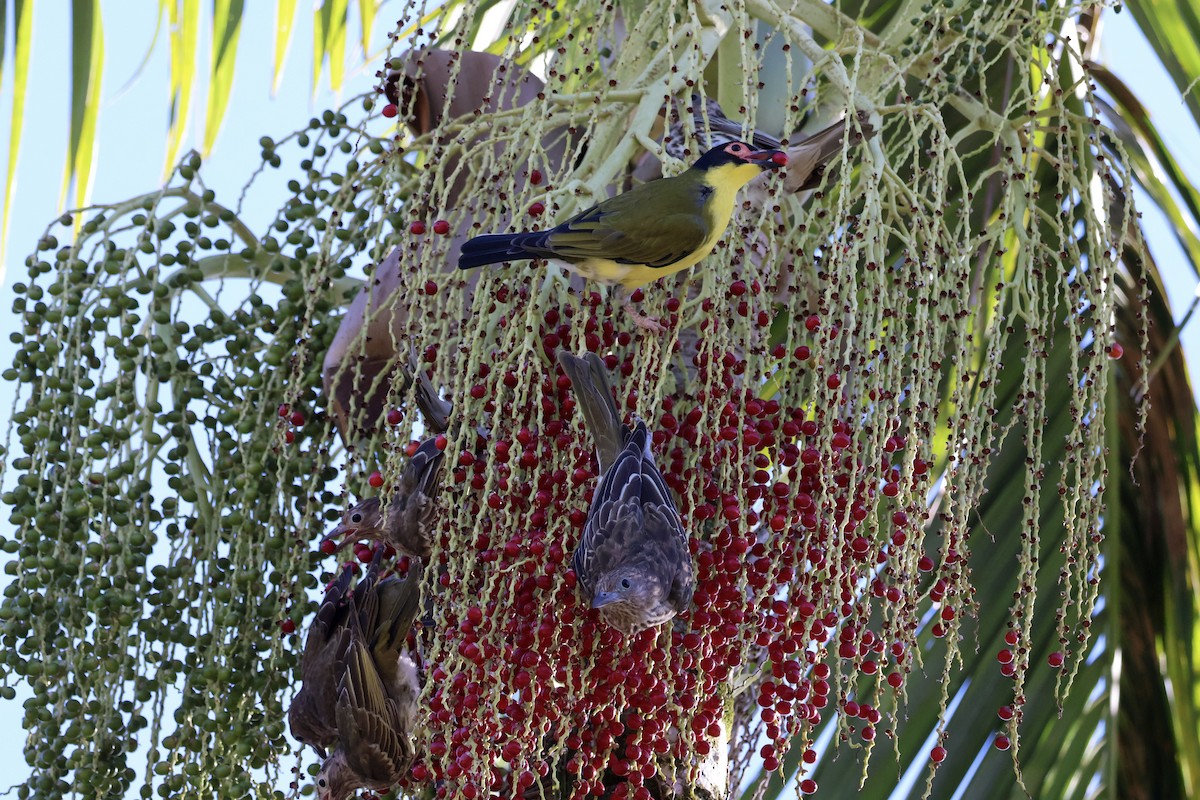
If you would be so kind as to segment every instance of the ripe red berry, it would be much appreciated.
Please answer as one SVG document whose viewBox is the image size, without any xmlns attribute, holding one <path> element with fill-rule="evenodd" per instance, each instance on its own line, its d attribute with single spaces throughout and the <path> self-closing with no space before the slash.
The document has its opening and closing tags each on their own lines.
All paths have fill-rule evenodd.
<svg viewBox="0 0 1200 800">
<path fill-rule="evenodd" d="M 426 226 L 424 222 L 420 221 L 415 221 L 410 224 L 409 229 L 410 233 L 414 235 L 423 235 L 426 231 Z"/>
<path fill-rule="evenodd" d="M 295 440 L 295 433 L 291 430 L 286 430 L 284 436 L 285 442 L 289 444 L 293 443 Z"/>
<path fill-rule="evenodd" d="M 998 735 L 994 740 L 994 744 L 997 750 L 1005 751 L 1009 749 L 1011 745 L 1009 737 L 1002 735 Z"/>
<path fill-rule="evenodd" d="M 930 755 L 931 759 L 934 763 L 941 763 L 946 758 L 946 749 L 939 745 L 934 747 L 931 751 Z"/>
<path fill-rule="evenodd" d="M 536 201 L 529 206 L 528 210 L 529 216 L 541 216 L 545 211 L 545 206 L 541 201 Z"/>
<path fill-rule="evenodd" d="M 804 794 L 814 794 L 817 790 L 817 785 L 815 781 L 811 779 L 803 779 L 800 783 L 800 791 Z"/>
<path fill-rule="evenodd" d="M 373 488 L 380 488 L 383 484 L 383 476 L 379 471 L 375 471 L 370 474 L 368 481 L 369 485 Z"/>
<path fill-rule="evenodd" d="M 321 552 L 327 555 L 333 554 L 337 549 L 337 543 L 332 540 L 326 540 L 321 542 L 320 547 Z"/>
<path fill-rule="evenodd" d="M 437 294 L 438 288 L 437 283 L 432 280 L 427 280 L 423 287 L 425 296 L 433 296 Z"/>
<path fill-rule="evenodd" d="M 381 113 L 386 118 L 392 118 L 396 117 L 398 113 L 398 109 L 396 105 L 388 102 L 383 108 Z"/>
<path fill-rule="evenodd" d="M 1120 344 L 1115 342 L 1105 348 L 1106 351 L 1109 357 L 1115 360 L 1122 358 L 1124 351 L 1123 346 Z"/>
<path fill-rule="evenodd" d="M 290 417 L 290 421 L 294 426 L 298 427 L 303 425 L 305 421 L 305 417 L 303 413 L 299 411 L 294 411 Z"/>
<path fill-rule="evenodd" d="M 286 404 L 281 404 L 278 408 L 278 416 L 281 418 L 285 418 L 289 416 L 290 412 L 290 405 Z"/>
<path fill-rule="evenodd" d="M 543 175 L 540 170 L 534 169 L 530 171 L 529 181 L 533 185 L 538 185 L 542 183 L 543 179 Z"/>
<path fill-rule="evenodd" d="M 806 329 L 810 332 L 814 332 L 820 327 L 820 318 L 816 315 L 809 315 L 804 322 Z"/>
<path fill-rule="evenodd" d="M 397 409 L 392 409 L 388 411 L 386 418 L 387 424 L 392 426 L 399 425 L 403 419 L 403 415 L 401 411 Z"/>
<path fill-rule="evenodd" d="M 438 235 L 447 235 L 450 230 L 450 224 L 445 220 L 436 220 L 433 225 L 433 232 Z"/>
<path fill-rule="evenodd" d="M 1014 715 L 1013 707 L 1005 705 L 1000 707 L 997 713 L 999 718 L 1006 721 L 1010 720 Z"/>
<path fill-rule="evenodd" d="M 440 451 L 444 451 L 447 445 L 448 441 L 447 437 L 443 434 L 439 434 L 435 439 L 435 447 Z"/>
<path fill-rule="evenodd" d="M 282 631 L 285 635 L 294 633 L 295 629 L 295 622 L 291 619 L 286 619 L 281 622 L 280 627 Z"/>
<path fill-rule="evenodd" d="M 1065 658 L 1064 654 L 1061 652 L 1056 651 L 1056 652 L 1051 653 L 1047 660 L 1049 665 L 1054 668 L 1060 668 L 1064 664 Z"/>
<path fill-rule="evenodd" d="M 785 152 L 779 151 L 771 155 L 771 161 L 777 165 L 784 166 L 788 163 L 789 157 Z"/>
</svg>

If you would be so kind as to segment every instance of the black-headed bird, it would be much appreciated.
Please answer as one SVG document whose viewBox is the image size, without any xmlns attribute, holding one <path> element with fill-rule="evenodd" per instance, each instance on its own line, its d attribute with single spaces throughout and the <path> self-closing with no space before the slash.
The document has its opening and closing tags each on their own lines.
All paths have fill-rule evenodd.
<svg viewBox="0 0 1200 800">
<path fill-rule="evenodd" d="M 641 314 L 633 307 L 632 294 L 638 288 L 696 264 L 711 253 L 730 222 L 738 189 L 765 171 L 786 165 L 788 156 L 780 150 L 762 150 L 736 140 L 711 149 L 682 174 L 638 185 L 578 214 L 548 230 L 508 234 L 488 234 L 475 237 L 463 244 L 458 266 L 463 269 L 504 262 L 539 258 L 560 260 L 582 277 L 618 287 L 621 305 L 639 327 L 659 332 L 665 330 L 659 322 Z"/>
<path fill-rule="evenodd" d="M 841 152 L 848 134 L 852 142 L 871 138 L 875 132 L 867 113 L 859 111 L 856 116 L 857 130 L 843 118 L 791 145 L 786 148 L 787 166 L 783 176 L 783 189 L 789 193 L 816 188 L 820 183 L 829 162 Z M 728 118 L 717 101 L 711 98 L 705 100 L 693 93 L 685 109 L 679 101 L 673 105 L 669 130 L 665 150 L 679 158 L 683 155 L 686 139 L 682 117 L 686 114 L 690 115 L 696 131 L 696 139 L 701 150 L 733 140 L 739 140 L 745 135 L 742 124 Z M 783 149 L 781 141 L 765 132 L 755 130 L 750 134 L 754 147 L 770 149 Z"/>
<path fill-rule="evenodd" d="M 591 352 L 580 358 L 561 350 L 557 358 L 570 380 L 596 445 L 597 458 L 602 472 L 572 563 L 583 598 L 608 624 L 628 635 L 666 622 L 689 607 L 695 586 L 695 575 L 686 533 L 670 492 L 654 462 L 650 448 L 650 435 L 644 422 L 636 419 L 632 429 L 622 424 L 600 357 Z"/>
<path fill-rule="evenodd" d="M 380 558 L 378 550 L 369 570 L 350 598 L 351 613 L 341 635 L 342 647 L 335 707 L 337 747 L 323 763 L 315 781 L 319 800 L 341 800 L 360 788 L 385 793 L 406 775 L 416 755 L 411 736 L 418 712 L 417 701 L 420 691 L 416 665 L 404 652 L 405 641 L 420 608 L 420 570 L 411 570 L 404 580 L 394 575 L 380 579 Z"/>
</svg>

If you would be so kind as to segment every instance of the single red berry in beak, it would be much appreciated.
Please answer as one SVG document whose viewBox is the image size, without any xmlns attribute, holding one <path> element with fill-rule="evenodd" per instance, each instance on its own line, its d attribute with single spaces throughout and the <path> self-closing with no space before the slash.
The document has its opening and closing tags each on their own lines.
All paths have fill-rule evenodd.
<svg viewBox="0 0 1200 800">
<path fill-rule="evenodd" d="M 780 166 L 785 166 L 788 161 L 788 157 L 786 153 L 782 151 L 776 151 L 771 157 L 772 162 Z"/>
</svg>

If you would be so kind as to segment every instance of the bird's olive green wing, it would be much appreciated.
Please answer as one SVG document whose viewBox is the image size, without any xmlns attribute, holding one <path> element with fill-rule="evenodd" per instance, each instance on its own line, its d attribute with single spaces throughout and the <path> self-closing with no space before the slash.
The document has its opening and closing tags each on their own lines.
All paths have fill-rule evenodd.
<svg viewBox="0 0 1200 800">
<path fill-rule="evenodd" d="M 542 241 L 525 248 L 538 255 L 576 262 L 594 258 L 653 267 L 667 267 L 695 252 L 709 237 L 712 228 L 704 211 L 705 202 L 711 190 L 691 179 L 680 181 L 681 176 L 643 184 L 585 211 L 547 232 Z"/>
</svg>

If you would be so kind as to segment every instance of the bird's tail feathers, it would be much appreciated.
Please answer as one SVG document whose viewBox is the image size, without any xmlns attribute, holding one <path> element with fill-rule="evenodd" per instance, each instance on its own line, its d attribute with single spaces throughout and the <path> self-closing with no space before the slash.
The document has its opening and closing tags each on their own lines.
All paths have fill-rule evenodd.
<svg viewBox="0 0 1200 800">
<path fill-rule="evenodd" d="M 513 234 L 486 234 L 475 237 L 462 244 L 458 265 L 459 269 L 469 269 L 485 265 L 518 260 L 526 260 L 536 257 L 525 249 L 524 244 L 530 235 L 526 233 L 515 233 Z"/>
<path fill-rule="evenodd" d="M 847 121 L 842 118 L 798 143 L 788 147 L 788 175 L 801 179 L 797 186 L 791 186 L 794 179 L 788 181 L 788 190 L 797 191 L 812 189 L 819 185 L 824 173 L 825 164 L 841 152 L 847 131 Z"/>
<path fill-rule="evenodd" d="M 570 380 L 594 441 L 601 474 L 605 473 L 615 460 L 625 441 L 626 431 L 614 399 L 603 360 L 597 354 L 589 352 L 580 358 L 564 350 L 559 350 L 558 357 L 560 364 Z"/>
<path fill-rule="evenodd" d="M 449 426 L 449 419 L 453 409 L 452 404 L 442 399 L 429 378 L 421 367 L 415 349 L 410 354 L 407 372 L 411 380 L 416 381 L 415 400 L 428 429 L 436 433 L 447 433 Z"/>
</svg>

